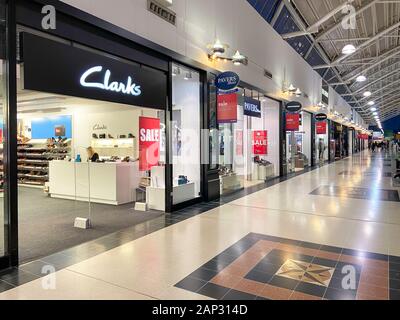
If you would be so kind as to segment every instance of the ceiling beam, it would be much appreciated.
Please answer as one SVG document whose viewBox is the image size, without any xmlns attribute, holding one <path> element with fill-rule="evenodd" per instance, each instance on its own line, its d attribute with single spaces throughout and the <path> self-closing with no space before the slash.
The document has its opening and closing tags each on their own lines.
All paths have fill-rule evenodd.
<svg viewBox="0 0 400 320">
<path fill-rule="evenodd" d="M 303 31 L 307 30 L 307 27 L 298 14 L 294 8 L 292 3 L 288 0 L 283 0 L 284 3 L 286 7 L 292 16 L 296 21 L 298 25 Z M 322 57 L 327 64 L 331 64 L 332 62 L 325 52 L 323 48 L 321 46 L 315 39 L 314 35 L 309 36 L 313 43 L 315 47 L 319 52 L 322 56 Z M 332 68 L 333 71 L 341 83 L 343 80 L 341 76 L 338 71 L 334 68 Z M 350 89 L 346 84 L 346 88 L 347 92 L 351 93 Z"/>
<path fill-rule="evenodd" d="M 356 47 L 356 51 L 352 54 L 348 55 L 341 55 L 331 63 L 337 63 L 342 61 L 352 56 L 358 52 L 360 50 L 375 42 L 387 33 L 392 31 L 400 27 L 400 22 L 397 22 L 389 27 L 370 38 L 369 40 L 365 41 Z"/>
<path fill-rule="evenodd" d="M 306 35 L 310 35 L 319 32 L 319 27 L 330 19 L 338 13 L 345 9 L 346 7 L 347 9 L 349 5 L 348 3 L 344 3 L 335 8 L 326 14 L 325 16 L 321 18 L 312 25 L 306 28 L 305 30 L 297 32 L 290 33 L 282 35 L 283 39 L 288 39 L 300 36 Z"/>
<path fill-rule="evenodd" d="M 350 81 L 355 79 L 361 72 L 365 73 L 387 61 L 400 54 L 400 47 L 396 47 L 388 51 L 377 57 L 371 65 L 366 68 L 359 68 L 352 71 L 347 74 L 343 75 L 343 77 L 346 81 Z"/>
</svg>

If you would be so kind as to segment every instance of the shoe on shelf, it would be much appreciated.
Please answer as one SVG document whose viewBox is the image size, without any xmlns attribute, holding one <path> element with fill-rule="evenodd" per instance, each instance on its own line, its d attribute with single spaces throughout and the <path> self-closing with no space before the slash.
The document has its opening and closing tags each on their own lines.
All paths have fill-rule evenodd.
<svg viewBox="0 0 400 320">
<path fill-rule="evenodd" d="M 136 138 L 133 134 L 129 133 L 131 134 L 128 134 L 128 138 L 131 139 L 135 139 Z"/>
<path fill-rule="evenodd" d="M 97 134 L 93 133 L 95 134 L 92 134 L 92 138 L 94 139 L 98 139 L 99 138 Z"/>
<path fill-rule="evenodd" d="M 110 134 L 108 134 L 108 139 L 114 139 L 114 137 Z"/>
</svg>

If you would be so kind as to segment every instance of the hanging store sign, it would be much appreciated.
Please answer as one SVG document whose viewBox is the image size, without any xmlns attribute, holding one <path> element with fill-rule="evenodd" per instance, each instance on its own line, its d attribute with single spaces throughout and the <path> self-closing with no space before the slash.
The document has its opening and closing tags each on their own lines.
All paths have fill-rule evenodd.
<svg viewBox="0 0 400 320">
<path fill-rule="evenodd" d="M 161 125 L 160 121 L 161 120 L 157 118 L 139 117 L 139 171 L 146 171 L 151 170 L 151 168 L 158 165 L 160 158 Z"/>
<path fill-rule="evenodd" d="M 290 113 L 286 114 L 286 130 L 289 131 L 299 131 L 300 123 L 300 115 L 297 113 Z"/>
<path fill-rule="evenodd" d="M 149 68 L 145 68 L 138 64 L 122 61 L 103 55 L 27 33 L 23 33 L 22 48 L 22 56 L 23 88 L 32 90 L 98 100 L 132 105 L 157 109 L 165 109 L 167 98 L 167 75 L 163 72 Z"/>
<path fill-rule="evenodd" d="M 248 97 L 245 97 L 244 102 L 244 115 L 247 116 L 258 118 L 260 118 L 262 117 L 261 110 L 261 102 L 258 100 L 253 99 Z"/>
<path fill-rule="evenodd" d="M 218 123 L 222 124 L 225 123 L 236 123 L 237 121 L 237 111 L 238 101 L 237 94 L 227 94 L 223 95 L 218 95 L 217 100 L 217 115 Z"/>
<path fill-rule="evenodd" d="M 325 122 L 317 122 L 316 125 L 316 133 L 320 135 L 324 135 L 327 134 L 327 122 L 323 121 Z"/>
<path fill-rule="evenodd" d="M 268 153 L 268 131 L 264 130 L 260 131 L 253 131 L 253 137 L 252 141 L 253 151 L 253 155 L 267 155 Z"/>
<path fill-rule="evenodd" d="M 300 112 L 302 109 L 302 104 L 300 102 L 292 101 L 293 102 L 286 103 L 285 107 L 287 111 L 293 113 Z"/>
<path fill-rule="evenodd" d="M 239 75 L 234 72 L 225 72 L 223 73 L 222 73 L 216 77 L 215 84 L 218 89 L 222 91 L 229 91 L 234 89 L 238 86 L 240 82 L 240 78 Z"/>
<path fill-rule="evenodd" d="M 318 121 L 324 121 L 328 119 L 326 118 L 328 118 L 326 114 L 322 113 L 317 114 L 315 116 L 315 120 Z"/>
</svg>

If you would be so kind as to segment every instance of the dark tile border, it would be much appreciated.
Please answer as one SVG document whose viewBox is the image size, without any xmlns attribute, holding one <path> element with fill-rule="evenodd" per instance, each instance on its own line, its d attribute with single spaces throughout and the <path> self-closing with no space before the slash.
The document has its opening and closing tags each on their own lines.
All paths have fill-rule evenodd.
<svg viewBox="0 0 400 320">
<path fill-rule="evenodd" d="M 232 262 L 237 259 L 245 252 L 244 248 L 249 248 L 260 240 L 265 240 L 285 244 L 292 244 L 301 248 L 316 249 L 318 246 L 320 250 L 334 253 L 386 262 L 387 262 L 391 273 L 389 277 L 389 300 L 400 300 L 400 257 L 381 254 L 332 246 L 321 245 L 312 243 L 255 233 L 251 233 L 246 236 L 203 265 L 198 270 L 210 268 L 210 262 L 219 260 L 221 255 L 225 257 L 229 254 L 231 258 L 228 261 Z M 293 280 L 275 276 L 276 272 L 274 273 L 267 270 L 261 271 L 259 265 L 263 263 L 269 263 L 264 261 L 270 254 L 277 256 L 282 250 L 275 249 L 258 263 L 244 278 L 261 283 L 268 284 L 325 299 L 342 300 L 356 299 L 357 290 L 345 290 L 336 287 L 335 282 L 341 280 L 334 276 L 340 269 L 340 265 L 352 265 L 356 268 L 357 284 L 358 288 L 362 270 L 362 265 L 319 258 L 312 258 L 313 263 L 324 265 L 329 261 L 331 265 L 335 265 L 335 272 L 328 288 L 321 287 L 303 282 L 297 282 Z M 184 288 L 180 285 L 185 279 L 192 279 L 192 275 L 196 273 L 196 269 L 192 274 L 188 276 L 175 286 L 216 299 L 228 299 L 232 294 L 232 297 L 239 296 L 237 290 L 231 289 L 208 282 L 204 281 L 201 282 L 204 286 L 195 290 Z M 228 262 L 214 269 L 217 274 L 230 264 Z M 299 254 L 300 259 L 308 256 Z M 255 297 L 255 299 L 265 299 L 261 297 Z M 250 295 L 251 301 L 254 297 Z M 279 266 L 275 264 L 275 269 Z M 215 266 L 214 262 L 211 266 Z M 225 295 L 221 296 L 223 292 Z"/>
</svg>

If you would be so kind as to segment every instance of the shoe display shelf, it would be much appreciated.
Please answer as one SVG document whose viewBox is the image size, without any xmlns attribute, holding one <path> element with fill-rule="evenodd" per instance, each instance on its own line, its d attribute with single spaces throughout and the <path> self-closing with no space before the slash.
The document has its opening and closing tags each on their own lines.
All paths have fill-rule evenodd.
<svg viewBox="0 0 400 320">
<path fill-rule="evenodd" d="M 31 140 L 30 142 L 18 144 L 18 180 L 19 184 L 25 186 L 42 188 L 49 180 L 49 162 L 53 160 L 64 160 L 68 157 L 70 157 L 71 152 L 70 141 L 57 142 L 49 146 L 45 140 Z"/>
<path fill-rule="evenodd" d="M 92 139 L 91 146 L 95 151 L 99 153 L 100 156 L 105 157 L 117 156 L 123 158 L 127 156 L 135 158 L 136 143 L 135 138 L 113 139 L 115 138 L 106 138 L 104 139 Z"/>
</svg>

